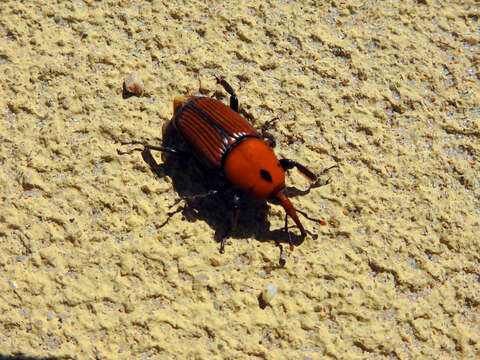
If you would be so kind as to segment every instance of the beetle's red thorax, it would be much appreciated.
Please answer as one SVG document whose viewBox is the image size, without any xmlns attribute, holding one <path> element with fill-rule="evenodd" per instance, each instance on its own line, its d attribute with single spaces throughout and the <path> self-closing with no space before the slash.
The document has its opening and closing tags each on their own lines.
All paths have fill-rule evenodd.
<svg viewBox="0 0 480 360">
<path fill-rule="evenodd" d="M 226 176 L 237 188 L 258 198 L 266 200 L 273 196 L 272 192 L 277 189 L 285 182 L 285 173 L 279 161 L 271 149 L 262 139 L 256 138 L 247 138 L 232 149 L 227 155 L 224 161 L 224 171 Z"/>
</svg>

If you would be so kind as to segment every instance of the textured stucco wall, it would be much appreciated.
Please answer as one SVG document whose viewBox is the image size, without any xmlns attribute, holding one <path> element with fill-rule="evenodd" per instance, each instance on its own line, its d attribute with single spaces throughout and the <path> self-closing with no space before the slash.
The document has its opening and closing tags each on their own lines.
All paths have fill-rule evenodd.
<svg viewBox="0 0 480 360">
<path fill-rule="evenodd" d="M 90 1 L 0 1 L 0 344 L 0 355 L 23 354 L 84 359 L 283 359 L 441 359 L 480 358 L 479 222 L 480 218 L 480 100 L 479 3 L 474 1 L 254 1 L 250 2 Z M 163 162 L 161 154 L 152 154 L 161 166 L 157 177 L 139 153 L 118 156 L 119 142 L 139 139 L 161 144 L 161 127 L 171 118 L 173 97 L 193 93 L 227 99 L 213 75 L 222 74 L 237 89 L 242 114 L 260 127 L 268 120 L 279 117 L 272 132 L 276 136 L 278 156 L 295 159 L 316 172 L 334 164 L 330 183 L 292 200 L 298 208 L 326 221 L 326 226 L 303 220 L 310 235 L 290 254 L 284 267 L 278 267 L 279 251 L 274 239 L 284 240 L 282 208 L 243 201 L 239 228 L 229 239 L 225 254 L 221 255 L 214 237 L 225 229 L 231 207 L 224 201 L 206 200 L 189 207 L 168 208 L 178 195 L 204 191 L 205 174 L 189 160 Z M 145 96 L 122 99 L 122 81 L 135 70 L 145 81 Z M 266 309 L 259 306 L 258 293 L 272 282 L 279 292 Z M 306 189 L 309 183 L 295 171 L 290 171 L 286 185 Z"/>
</svg>

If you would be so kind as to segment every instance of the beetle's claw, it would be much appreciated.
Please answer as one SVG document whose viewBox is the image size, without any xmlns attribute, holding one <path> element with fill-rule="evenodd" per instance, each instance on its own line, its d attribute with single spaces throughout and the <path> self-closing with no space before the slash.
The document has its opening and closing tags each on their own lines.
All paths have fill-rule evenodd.
<svg viewBox="0 0 480 360">
<path fill-rule="evenodd" d="M 126 151 L 122 151 L 118 149 L 117 150 L 117 154 L 120 155 L 124 155 L 131 154 L 136 151 L 142 152 L 143 150 L 144 152 L 144 149 L 138 148 L 134 148 Z"/>
<path fill-rule="evenodd" d="M 121 145 L 143 145 L 145 146 L 144 142 L 136 140 L 130 140 L 132 141 L 122 142 L 121 141 Z"/>
<path fill-rule="evenodd" d="M 222 238 L 219 251 L 222 255 L 223 253 L 224 255 L 225 249 L 226 238 Z"/>
<path fill-rule="evenodd" d="M 339 167 L 338 164 L 336 164 L 334 165 L 324 169 L 319 173 L 317 177 L 321 177 L 320 176 L 325 174 L 330 170 L 334 168 L 338 168 Z"/>
<path fill-rule="evenodd" d="M 282 248 L 281 244 L 278 244 L 278 245 L 280 248 L 280 252 L 279 265 L 283 267 L 286 263 L 287 257 L 288 259 L 288 255 L 287 253 L 283 251 L 283 246 Z"/>
<path fill-rule="evenodd" d="M 171 208 L 175 206 L 183 200 L 184 200 L 184 199 L 180 197 L 180 198 L 175 199 L 174 203 L 170 205 L 169 204 L 169 208 Z"/>
<path fill-rule="evenodd" d="M 328 170 L 334 169 L 332 168 L 336 168 L 340 167 L 336 164 L 334 165 L 324 169 L 317 175 L 316 174 L 316 179 L 314 182 L 310 184 L 310 189 L 320 187 L 327 185 L 331 182 L 332 177 L 331 176 L 325 181 L 321 181 L 320 178 L 323 174 L 324 175 L 330 171 Z"/>
</svg>

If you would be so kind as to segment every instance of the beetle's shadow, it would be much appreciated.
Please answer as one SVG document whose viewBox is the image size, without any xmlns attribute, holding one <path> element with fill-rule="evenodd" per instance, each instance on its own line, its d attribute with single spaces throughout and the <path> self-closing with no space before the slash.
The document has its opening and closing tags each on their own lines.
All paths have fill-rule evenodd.
<svg viewBox="0 0 480 360">
<path fill-rule="evenodd" d="M 59 358 L 51 356 L 44 357 L 30 356 L 24 355 L 21 353 L 16 354 L 18 355 L 6 355 L 0 354 L 0 360 L 58 360 Z"/>
<path fill-rule="evenodd" d="M 242 196 L 239 206 L 240 212 L 235 230 L 230 231 L 233 213 L 233 188 L 220 172 L 206 170 L 189 150 L 188 145 L 170 125 L 164 130 L 162 146 L 187 151 L 176 154 L 161 152 L 162 163 L 159 163 L 149 150 L 142 151 L 142 158 L 147 163 L 154 174 L 160 178 L 167 176 L 172 179 L 173 188 L 180 199 L 206 193 L 210 190 L 218 190 L 217 194 L 206 197 L 197 197 L 195 201 L 182 201 L 170 209 L 167 217 L 163 219 L 159 227 L 167 225 L 170 220 L 181 213 L 185 221 L 194 222 L 200 219 L 204 220 L 215 232 L 214 238 L 219 244 L 226 233 L 227 243 L 225 252 L 227 251 L 231 239 L 239 239 L 252 237 L 261 242 L 273 242 L 277 244 L 288 243 L 288 235 L 283 228 L 269 230 L 270 224 L 266 218 L 271 206 L 264 201 L 260 201 L 247 195 Z M 298 246 L 304 240 L 301 236 L 291 232 L 292 242 Z"/>
</svg>

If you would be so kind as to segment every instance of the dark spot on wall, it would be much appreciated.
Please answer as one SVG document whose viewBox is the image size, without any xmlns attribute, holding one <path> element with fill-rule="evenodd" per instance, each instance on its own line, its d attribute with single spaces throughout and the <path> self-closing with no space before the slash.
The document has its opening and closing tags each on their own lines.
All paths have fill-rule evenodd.
<svg viewBox="0 0 480 360">
<path fill-rule="evenodd" d="M 265 181 L 272 182 L 272 178 L 270 173 L 267 171 L 263 169 L 261 170 L 260 171 L 260 175 Z"/>
</svg>

